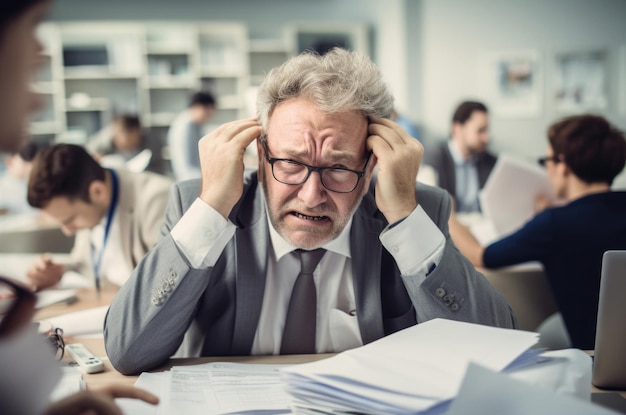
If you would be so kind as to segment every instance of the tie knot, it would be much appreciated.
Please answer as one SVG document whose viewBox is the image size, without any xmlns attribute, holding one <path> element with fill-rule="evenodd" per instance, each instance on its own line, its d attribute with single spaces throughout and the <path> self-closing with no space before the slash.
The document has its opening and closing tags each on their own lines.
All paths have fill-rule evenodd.
<svg viewBox="0 0 626 415">
<path fill-rule="evenodd" d="M 322 248 L 319 248 L 314 250 L 309 251 L 300 249 L 296 250 L 296 253 L 300 256 L 301 266 L 301 273 L 306 274 L 312 274 L 320 261 L 326 250 Z"/>
</svg>

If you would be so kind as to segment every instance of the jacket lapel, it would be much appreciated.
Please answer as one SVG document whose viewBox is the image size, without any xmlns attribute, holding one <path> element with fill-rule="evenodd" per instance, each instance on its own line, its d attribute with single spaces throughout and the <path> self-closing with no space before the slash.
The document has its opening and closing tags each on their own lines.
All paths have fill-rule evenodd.
<svg viewBox="0 0 626 415">
<path fill-rule="evenodd" d="M 236 291 L 237 295 L 235 319 L 232 348 L 233 354 L 238 355 L 246 355 L 250 354 L 260 315 L 263 301 L 266 277 L 268 240 L 269 236 L 268 226 L 265 217 L 264 199 L 259 189 L 255 189 L 251 194 L 255 194 L 252 211 L 238 213 L 239 221 L 248 224 L 242 227 L 242 223 L 238 224 L 239 228 L 235 234 L 237 255 L 236 262 L 237 266 L 236 273 Z"/>
<path fill-rule="evenodd" d="M 360 208 L 353 220 L 350 239 L 352 260 L 352 270 L 358 321 L 363 343 L 367 344 L 384 336 L 384 332 L 381 302 L 381 256 L 382 246 L 378 239 L 385 224 L 366 214 L 361 214 Z"/>
</svg>

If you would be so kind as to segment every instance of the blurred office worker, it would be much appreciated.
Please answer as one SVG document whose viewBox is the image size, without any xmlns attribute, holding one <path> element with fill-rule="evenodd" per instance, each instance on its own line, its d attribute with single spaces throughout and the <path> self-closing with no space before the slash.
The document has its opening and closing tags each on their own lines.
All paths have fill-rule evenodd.
<svg viewBox="0 0 626 415">
<path fill-rule="evenodd" d="M 41 209 L 60 224 L 64 233 L 68 235 L 77 234 L 69 263 L 62 264 L 53 262 L 49 256 L 44 254 L 28 272 L 28 276 L 33 286 L 39 289 L 51 286 L 59 282 L 66 269 L 74 269 L 84 275 L 108 280 L 121 286 L 127 279 L 133 269 L 158 238 L 171 182 L 169 178 L 149 172 L 135 173 L 120 169 L 106 169 L 96 162 L 83 147 L 66 144 L 58 144 L 42 152 L 35 160 L 29 181 L 27 198 L 31 206 Z"/>
<path fill-rule="evenodd" d="M 596 323 L 602 256 L 605 251 L 615 249 L 626 249 L 626 192 L 610 190 L 611 182 L 624 167 L 626 156 L 626 142 L 623 133 L 612 126 L 603 117 L 592 115 L 582 115 L 563 119 L 549 127 L 547 156 L 539 160 L 545 167 L 551 184 L 557 197 L 567 201 L 567 205 L 545 209 L 516 232 L 484 248 L 479 244 L 466 227 L 460 224 L 453 215 L 450 221 L 450 232 L 455 244 L 477 267 L 496 268 L 531 261 L 542 262 L 547 277 L 573 347 L 584 349 L 594 349 Z"/>
<path fill-rule="evenodd" d="M 121 413 L 114 400 L 119 397 L 137 398 L 153 404 L 158 403 L 158 398 L 143 390 L 123 385 L 114 385 L 95 391 L 81 391 L 59 401 L 50 403 L 48 397 L 61 375 L 52 355 L 47 353 L 49 345 L 44 343 L 45 339 L 35 331 L 30 323 L 35 311 L 36 298 L 31 290 L 12 280 L 0 277 L 0 292 L 5 300 L 0 323 L 0 412 L 8 414 L 26 414 L 69 415 L 89 413 L 101 415 L 111 415 Z M 24 133 L 29 117 L 40 105 L 41 100 L 29 89 L 35 72 L 43 61 L 40 55 L 43 49 L 34 32 L 49 10 L 51 2 L 46 0 L 3 0 L 0 4 L 0 63 L 0 89 L 3 93 L 0 97 L 0 152 L 16 152 L 22 145 L 26 138 Z M 8 298 L 14 299 L 10 305 L 5 304 Z"/>
<path fill-rule="evenodd" d="M 207 92 L 197 92 L 192 97 L 188 108 L 184 111 L 180 113 L 169 128 L 167 140 L 173 175 L 176 181 L 186 180 L 201 177 L 198 143 L 203 134 L 203 125 L 209 121 L 215 113 L 216 109 L 216 101 L 213 95 Z"/>
<path fill-rule="evenodd" d="M 0 178 L 0 211 L 7 214 L 29 214 L 38 212 L 27 203 L 26 192 L 28 179 L 32 166 L 32 162 L 41 146 L 32 141 L 22 146 L 19 151 L 11 154 L 6 161 L 6 171 Z"/>
<path fill-rule="evenodd" d="M 103 165 L 110 167 L 127 167 L 126 163 L 133 159 L 141 152 L 147 149 L 147 137 L 144 133 L 139 116 L 136 114 L 127 113 L 129 114 L 119 114 L 115 116 L 110 124 L 91 138 L 87 143 L 85 147 L 92 156 Z"/>
<path fill-rule="evenodd" d="M 465 213 L 480 212 L 480 208 L 478 196 L 479 192 L 484 186 L 496 162 L 497 158 L 487 150 L 489 139 L 489 119 L 487 106 L 479 102 L 465 101 L 458 106 L 453 115 L 450 139 L 427 149 L 424 156 L 424 164 L 432 167 L 435 171 L 437 178 L 437 185 L 448 191 L 455 199 L 456 211 Z"/>
<path fill-rule="evenodd" d="M 377 67 L 364 55 L 335 48 L 323 56 L 304 53 L 271 70 L 260 87 L 257 102 L 257 117 L 226 123 L 200 140 L 202 179 L 177 183 L 171 195 L 161 239 L 147 254 L 114 299 L 105 322 L 105 344 L 110 361 L 121 373 L 137 373 L 159 365 L 179 350 L 178 356 L 245 355 L 338 352 L 365 344 L 402 329 L 437 317 L 511 328 L 515 322 L 507 302 L 452 244 L 447 229 L 450 207 L 449 195 L 441 189 L 416 183 L 415 179 L 424 150 L 421 144 L 390 119 L 394 101 Z M 259 170 L 244 170 L 244 150 L 256 139 Z"/>
</svg>

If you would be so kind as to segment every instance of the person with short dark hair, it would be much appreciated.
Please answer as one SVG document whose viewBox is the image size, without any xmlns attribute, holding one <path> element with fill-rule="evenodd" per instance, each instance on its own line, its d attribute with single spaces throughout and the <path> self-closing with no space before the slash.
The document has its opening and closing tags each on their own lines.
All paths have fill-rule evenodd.
<svg viewBox="0 0 626 415">
<path fill-rule="evenodd" d="M 171 181 L 166 177 L 147 172 L 135 173 L 120 169 L 108 169 L 103 167 L 91 157 L 83 147 L 67 144 L 58 144 L 47 149 L 36 158 L 29 179 L 27 197 L 30 205 L 43 211 L 61 225 L 62 231 L 67 235 L 77 234 L 69 262 L 62 264 L 54 263 L 45 253 L 28 272 L 29 281 L 38 290 L 57 284 L 67 269 L 73 269 L 89 277 L 106 279 L 120 286 L 125 282 L 133 269 L 158 238 Z"/>
<path fill-rule="evenodd" d="M 149 151 L 147 144 L 147 138 L 143 130 L 139 116 L 133 113 L 121 113 L 114 117 L 111 123 L 90 138 L 85 146 L 89 153 L 103 166 L 116 168 L 120 167 L 124 167 L 134 171 L 141 171 L 144 169 L 138 170 L 133 170 L 132 166 L 126 164 L 143 151 Z"/>
<path fill-rule="evenodd" d="M 480 212 L 480 206 L 478 198 L 479 191 L 483 188 L 498 158 L 487 150 L 489 139 L 489 126 L 488 109 L 483 103 L 474 101 L 465 101 L 458 106 L 453 115 L 450 140 L 440 143 L 431 148 L 427 148 L 424 155 L 424 164 L 433 168 L 437 177 L 437 185 L 448 191 L 455 200 L 456 211 L 465 213 Z"/>
<path fill-rule="evenodd" d="M 120 414 L 120 409 L 115 402 L 115 398 L 134 398 L 153 404 L 158 403 L 158 397 L 144 390 L 125 385 L 114 385 L 75 393 L 55 402 L 50 402 L 50 394 L 61 376 L 60 368 L 54 365 L 54 357 L 45 353 L 45 339 L 34 331 L 30 323 L 35 311 L 36 299 L 30 289 L 15 281 L 0 276 L 0 290 L 5 298 L 15 298 L 14 302 L 5 310 L 0 323 L 0 377 L 0 406 L 3 414 L 20 414 L 75 415 L 89 413 L 100 415 Z M 0 152 L 17 152 L 26 140 L 24 131 L 30 115 L 38 108 L 41 100 L 30 88 L 32 78 L 43 60 L 40 55 L 43 48 L 36 35 L 36 29 L 44 18 L 51 4 L 51 0 L 1 0 L 0 5 L 0 89 Z M 8 367 L 20 368 L 17 370 L 7 370 Z"/>
<path fill-rule="evenodd" d="M 614 179 L 624 167 L 626 156 L 626 142 L 623 132 L 618 130 L 602 117 L 594 115 L 579 115 L 560 120 L 549 127 L 547 156 L 538 160 L 544 166 L 555 195 L 568 203 L 564 206 L 548 208 L 537 215 L 516 232 L 483 248 L 465 226 L 461 225 L 453 215 L 450 221 L 450 232 L 455 243 L 463 254 L 477 267 L 497 268 L 532 261 L 539 261 L 543 266 L 573 347 L 593 350 L 594 346 L 602 256 L 606 250 L 626 249 L 626 191 L 611 191 L 610 187 Z"/>
<path fill-rule="evenodd" d="M 198 142 L 203 135 L 203 127 L 215 114 L 217 103 L 215 98 L 210 92 L 200 91 L 192 95 L 188 108 L 180 114 L 176 118 L 169 128 L 167 140 L 172 171 L 175 180 L 179 181 L 200 177 L 200 164 L 198 148 Z"/>
</svg>

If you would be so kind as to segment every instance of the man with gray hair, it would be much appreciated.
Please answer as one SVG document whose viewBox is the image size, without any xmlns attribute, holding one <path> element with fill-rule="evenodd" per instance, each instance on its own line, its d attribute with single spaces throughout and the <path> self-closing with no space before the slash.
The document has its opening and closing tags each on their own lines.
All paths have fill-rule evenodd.
<svg viewBox="0 0 626 415">
<path fill-rule="evenodd" d="M 161 239 L 136 268 L 113 302 L 104 325 L 107 354 L 115 368 L 125 374 L 138 373 L 161 364 L 178 351 L 177 356 L 246 355 L 337 352 L 366 344 L 396 331 L 437 317 L 511 328 L 515 323 L 507 303 L 456 249 L 448 237 L 449 197 L 445 191 L 414 182 L 423 152 L 422 146 L 391 120 L 394 101 L 376 66 L 364 55 L 335 48 L 323 56 L 305 53 L 272 70 L 261 85 L 257 102 L 257 118 L 228 122 L 199 141 L 202 179 L 178 183 L 172 192 Z M 255 139 L 259 156 L 259 170 L 247 171 L 243 162 L 244 150 Z"/>
</svg>

